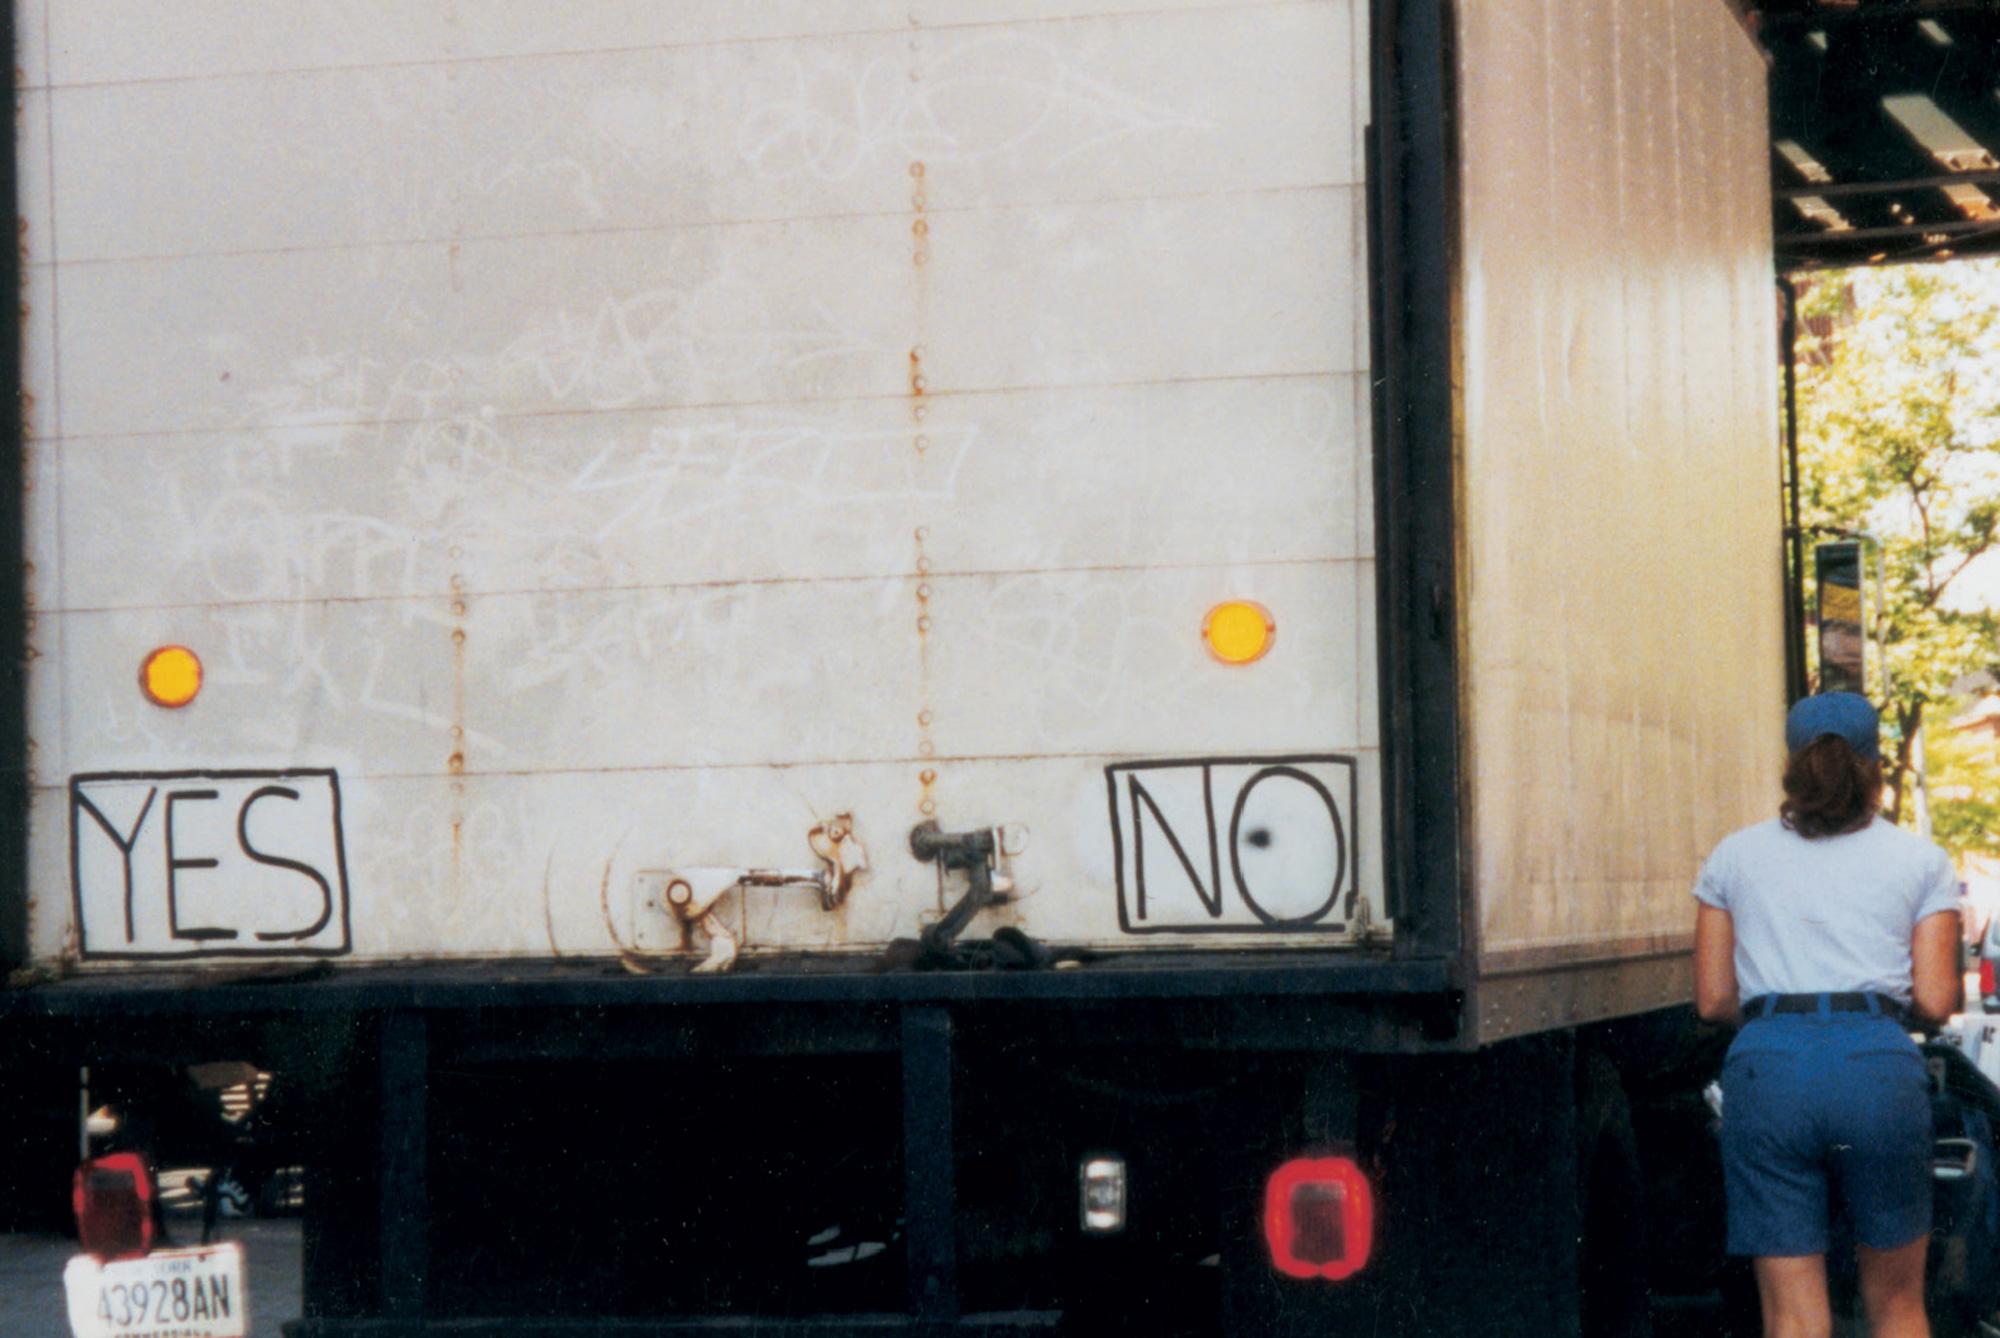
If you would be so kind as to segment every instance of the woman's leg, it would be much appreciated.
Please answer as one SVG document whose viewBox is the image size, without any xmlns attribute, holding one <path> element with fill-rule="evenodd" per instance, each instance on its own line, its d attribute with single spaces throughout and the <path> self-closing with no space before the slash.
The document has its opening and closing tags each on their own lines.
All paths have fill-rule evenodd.
<svg viewBox="0 0 2000 1338">
<path fill-rule="evenodd" d="M 1757 1257 L 1752 1261 L 1762 1307 L 1764 1338 L 1831 1338 L 1831 1318 L 1824 1254 Z M 1889 1338 L 1889 1331 L 1878 1328 L 1876 1338 Z"/>
<path fill-rule="evenodd" d="M 1875 1338 L 1929 1338 L 1930 1330 L 1924 1306 L 1924 1285 L 1929 1236 L 1925 1235 L 1905 1246 L 1887 1251 L 1856 1245 L 1861 1295 Z"/>
</svg>

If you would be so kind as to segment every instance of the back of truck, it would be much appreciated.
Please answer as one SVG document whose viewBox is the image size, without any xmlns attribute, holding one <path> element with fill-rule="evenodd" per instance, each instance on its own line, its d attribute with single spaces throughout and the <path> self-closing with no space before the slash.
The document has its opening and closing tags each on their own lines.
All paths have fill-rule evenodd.
<svg viewBox="0 0 2000 1338">
<path fill-rule="evenodd" d="M 1682 1000 L 1679 929 L 1698 846 L 1746 817 L 1779 662 L 1768 353 L 1755 284 L 1762 150 L 1754 141 L 1755 53 L 1720 2 L 1557 15 L 1533 5 L 989 1 L 698 6 L 367 3 L 300 8 L 19 0 L 33 796 L 25 928 L 39 988 L 6 1001 L 75 1052 L 256 1059 L 305 1093 L 308 1334 L 523 1316 L 763 1316 L 775 1332 L 834 1313 L 1028 1330 L 1266 1333 L 1373 1317 L 1412 1333 L 1483 1324 L 1493 1285 L 1532 1291 L 1500 1324 L 1540 1335 L 1573 1324 L 1582 1205 L 1557 1191 L 1578 1176 L 1577 1024 Z M 1616 183 L 1544 186 L 1613 144 Z M 1689 648 L 1719 607 L 1743 625 Z"/>
<path fill-rule="evenodd" d="M 1372 991 L 1445 997 L 1446 960 L 1392 960 L 1381 805 L 1364 169 L 1371 14 L 1353 3 L 530 5 L 22 3 L 19 29 L 33 774 L 28 939 L 42 987 L 9 1000 L 47 1054 L 96 1065 L 250 1058 L 293 1094 L 305 1170 L 307 1311 L 324 1335 L 382 1322 L 645 1317 L 891 1315 L 1007 1314 L 1025 1332 L 1090 1312 L 1212 1332 L 1220 1276 L 1256 1259 L 1268 1147 L 1298 1107 L 1299 1061 L 1243 1086 L 1263 1054 L 1418 1034 L 1409 1011 L 1379 1012 Z M 1085 1233 L 1077 1177 L 1088 1162 L 1147 1206 Z"/>
<path fill-rule="evenodd" d="M 223 2 L 183 13 L 40 0 L 19 6 L 26 85 L 19 149 L 26 224 L 34 759 L 32 956 L 96 968 L 301 955 L 350 961 L 609 958 L 666 970 L 709 959 L 712 928 L 757 957 L 876 953 L 936 921 L 957 893 L 908 848 L 912 828 L 998 832 L 999 903 L 967 926 L 1079 949 L 1345 947 L 1383 916 L 1362 192 L 1368 14 L 1351 4 L 1234 5 L 667 7 L 542 14 L 537 7 L 394 5 L 273 16 Z"/>
</svg>

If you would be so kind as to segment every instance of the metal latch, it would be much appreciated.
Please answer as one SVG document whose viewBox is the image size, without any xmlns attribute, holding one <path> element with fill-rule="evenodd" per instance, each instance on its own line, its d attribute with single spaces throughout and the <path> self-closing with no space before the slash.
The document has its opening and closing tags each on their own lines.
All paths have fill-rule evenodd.
<svg viewBox="0 0 2000 1338">
<path fill-rule="evenodd" d="M 841 814 L 815 825 L 807 835 L 808 844 L 823 866 L 816 870 L 758 869 L 732 867 L 683 869 L 665 872 L 662 899 L 685 931 L 700 928 L 709 940 L 709 956 L 693 969 L 705 973 L 727 971 L 734 965 L 741 945 L 713 911 L 724 895 L 738 887 L 813 888 L 822 910 L 833 911 L 843 904 L 861 873 L 868 867 L 866 851 L 855 835 L 852 814 Z"/>
<path fill-rule="evenodd" d="M 935 820 L 929 820 L 911 829 L 910 850 L 919 861 L 936 863 L 940 871 L 963 870 L 967 875 L 967 890 L 940 919 L 921 930 L 922 945 L 931 953 L 944 953 L 977 912 L 1005 901 L 1014 888 L 1013 880 L 997 873 L 996 865 L 1003 848 L 1002 829 L 991 828 L 959 833 L 944 833 Z"/>
</svg>

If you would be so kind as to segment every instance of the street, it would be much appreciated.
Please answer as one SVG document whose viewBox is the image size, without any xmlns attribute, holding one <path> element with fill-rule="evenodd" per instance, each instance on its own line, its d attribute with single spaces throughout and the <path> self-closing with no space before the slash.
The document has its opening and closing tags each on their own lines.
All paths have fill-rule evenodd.
<svg viewBox="0 0 2000 1338">
<path fill-rule="evenodd" d="M 70 1338 L 62 1281 L 65 1264 L 77 1249 L 74 1237 L 64 1234 L 0 1234 L 0 1334 L 8 1338 Z M 249 1338 L 281 1338 L 281 1325 L 301 1316 L 300 1273 L 301 1221 L 295 1217 L 223 1220 L 217 1224 L 217 1239 L 240 1242 L 244 1249 L 250 1322 Z M 187 1189 L 188 1170 L 162 1172 L 162 1187 L 169 1232 L 177 1246 L 200 1241 L 200 1204 Z"/>
</svg>

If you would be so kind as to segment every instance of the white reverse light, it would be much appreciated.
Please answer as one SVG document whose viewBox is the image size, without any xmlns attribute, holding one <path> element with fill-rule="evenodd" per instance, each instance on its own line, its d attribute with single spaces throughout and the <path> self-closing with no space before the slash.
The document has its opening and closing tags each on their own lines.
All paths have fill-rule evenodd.
<svg viewBox="0 0 2000 1338">
<path fill-rule="evenodd" d="M 1124 1229 L 1127 1212 L 1127 1169 L 1124 1159 L 1113 1156 L 1089 1156 L 1082 1161 L 1079 1173 L 1082 1228 L 1086 1233 L 1100 1235 L 1114 1234 Z"/>
</svg>

